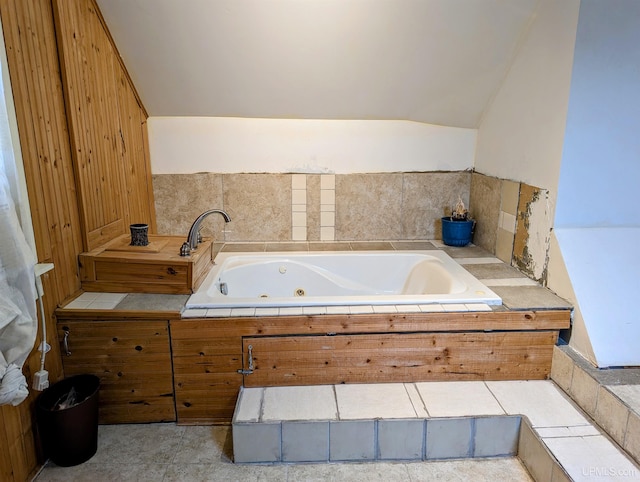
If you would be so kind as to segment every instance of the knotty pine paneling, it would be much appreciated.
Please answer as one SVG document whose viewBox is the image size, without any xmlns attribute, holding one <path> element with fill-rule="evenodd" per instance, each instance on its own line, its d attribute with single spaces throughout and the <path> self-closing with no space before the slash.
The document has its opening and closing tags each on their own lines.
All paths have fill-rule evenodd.
<svg viewBox="0 0 640 482">
<path fill-rule="evenodd" d="M 89 236 L 83 230 L 63 87 L 52 0 L 0 0 L 0 12 L 7 57 L 35 236 L 38 261 L 55 263 L 55 270 L 43 276 L 45 309 L 49 343 L 53 347 L 47 356 L 46 366 L 52 384 L 64 376 L 53 314 L 58 304 L 74 295 L 80 288 L 77 255 L 86 249 Z M 34 403 L 37 393 L 33 392 L 27 400 L 18 407 L 0 406 L 0 480 L 12 482 L 29 480 L 42 461 L 37 449 L 37 438 L 35 434 Z M 94 51 L 92 56 L 75 57 L 95 75 L 79 79 L 83 84 L 96 76 L 100 77 L 110 95 L 97 98 L 104 112 L 118 113 L 119 97 L 115 72 L 126 72 L 117 54 L 112 53 L 109 61 Z M 103 152 L 108 143 L 94 123 L 103 121 L 93 119 L 83 126 L 85 138 L 94 140 L 88 149 Z M 137 114 L 142 132 L 140 144 L 145 150 L 146 161 L 148 165 L 148 148 L 146 144 L 146 112 L 129 81 L 129 86 L 138 103 Z M 40 364 L 40 353 L 36 351 L 30 355 L 23 369 L 29 385 Z M 75 24 L 85 39 L 95 26 L 86 27 L 87 17 L 81 16 Z M 94 3 L 81 0 L 63 0 L 67 8 L 92 5 L 98 17 L 99 13 Z M 149 211 L 152 219 L 140 220 L 155 226 L 152 196 Z M 122 148 L 120 144 L 115 151 L 122 158 Z M 119 173 L 105 173 L 114 179 Z M 118 194 L 127 195 L 124 186 Z M 135 174 L 137 182 L 145 176 Z M 95 188 L 102 179 L 97 175 Z M 92 239 L 104 236 L 98 232 Z M 104 75 L 109 68 L 112 75 Z M 108 97 L 111 106 L 105 106 Z M 148 196 L 143 189 L 141 197 Z M 103 41 L 99 48 L 105 49 Z"/>
<path fill-rule="evenodd" d="M 80 204 L 80 216 L 83 227 L 85 252 L 94 249 L 129 231 L 129 223 L 149 223 L 151 232 L 155 232 L 155 211 L 152 192 L 146 133 L 146 115 L 97 6 L 94 0 L 53 0 L 58 46 L 61 59 L 63 81 L 76 179 Z"/>
<path fill-rule="evenodd" d="M 67 104 L 73 157 L 80 201 L 80 209 L 85 235 L 85 245 L 88 250 L 106 243 L 116 235 L 124 234 L 127 223 L 121 187 L 124 183 L 122 170 L 118 164 L 120 136 L 117 110 L 118 96 L 115 81 L 115 53 L 103 28 L 95 6 L 91 0 L 63 1 L 53 1 L 64 88 Z"/>
<path fill-rule="evenodd" d="M 55 340 L 55 324 L 52 313 L 59 302 L 69 297 L 80 289 L 80 284 L 77 267 L 77 254 L 82 250 L 82 243 L 74 178 L 51 3 L 47 0 L 0 0 L 0 10 L 9 71 L 24 165 L 39 262 L 54 262 L 55 270 L 43 276 L 45 310 L 51 350 L 47 356 L 46 366 L 52 384 L 63 377 L 58 344 Z M 38 393 L 33 391 L 28 399 L 17 407 L 0 406 L 0 479 L 4 481 L 25 481 L 38 469 L 40 463 L 35 434 L 34 403 Z M 40 352 L 33 351 L 22 369 L 30 385 L 32 376 L 40 367 Z"/>
<path fill-rule="evenodd" d="M 125 70 L 117 68 L 118 103 L 121 123 L 120 132 L 121 136 L 120 143 L 122 164 L 128 202 L 129 223 L 149 223 L 150 233 L 156 233 L 155 203 L 153 193 L 148 144 L 148 139 L 146 133 L 146 113 L 139 103 Z"/>
</svg>

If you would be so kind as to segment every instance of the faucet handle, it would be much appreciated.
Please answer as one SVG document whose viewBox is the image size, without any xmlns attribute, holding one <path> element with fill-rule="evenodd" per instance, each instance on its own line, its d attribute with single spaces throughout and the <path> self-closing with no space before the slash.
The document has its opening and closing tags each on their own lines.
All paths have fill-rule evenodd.
<svg viewBox="0 0 640 482">
<path fill-rule="evenodd" d="M 203 237 L 201 231 L 202 230 L 198 230 L 197 237 L 197 242 L 198 244 L 202 243 L 203 239 Z"/>
<path fill-rule="evenodd" d="M 191 251 L 191 248 L 188 242 L 184 242 L 181 247 L 180 250 L 180 256 L 189 256 Z"/>
</svg>

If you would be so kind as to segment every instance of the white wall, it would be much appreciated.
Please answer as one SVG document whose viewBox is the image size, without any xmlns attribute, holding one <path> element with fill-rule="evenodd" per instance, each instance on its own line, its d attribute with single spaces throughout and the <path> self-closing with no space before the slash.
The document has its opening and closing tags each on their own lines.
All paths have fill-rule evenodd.
<svg viewBox="0 0 640 482">
<path fill-rule="evenodd" d="M 640 365 L 640 353 L 637 342 L 640 338 L 640 320 L 636 301 L 640 260 L 636 254 L 640 228 L 640 211 L 637 207 L 637 191 L 640 178 L 640 3 L 636 0 L 582 0 L 576 41 L 573 73 L 556 213 L 555 234 L 582 318 L 574 324 L 570 344 L 598 366 Z M 550 287 L 564 291 L 566 285 L 550 283 Z"/>
<path fill-rule="evenodd" d="M 479 129 L 475 168 L 480 173 L 527 183 L 550 191 L 552 203 L 555 195 L 559 174 L 569 93 L 573 52 L 580 0 L 541 0 L 536 16 L 505 80 L 483 118 Z"/>
<path fill-rule="evenodd" d="M 342 173 L 416 171 L 454 171 L 472 169 L 477 133 L 475 129 L 445 127 L 406 121 L 285 120 L 279 119 L 188 117 L 150 117 L 148 121 L 152 172 L 156 174 L 210 172 L 222 173 L 267 172 Z"/>
<path fill-rule="evenodd" d="M 577 37 L 575 57 L 556 215 L 556 225 L 564 227 L 591 226 L 640 225 L 640 213 L 637 194 L 640 178 L 640 3 L 636 0 L 583 0 Z"/>
</svg>

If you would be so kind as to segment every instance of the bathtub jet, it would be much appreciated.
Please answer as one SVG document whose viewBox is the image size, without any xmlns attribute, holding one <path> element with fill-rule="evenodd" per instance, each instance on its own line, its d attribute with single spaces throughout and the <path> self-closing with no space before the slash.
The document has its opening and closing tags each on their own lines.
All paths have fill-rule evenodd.
<svg viewBox="0 0 640 482">
<path fill-rule="evenodd" d="M 483 284 L 443 251 L 390 251 L 285 253 L 220 253 L 216 258 L 216 263 L 196 293 L 189 298 L 186 308 L 229 308 L 362 305 L 405 305 L 471 303 L 501 304 L 500 297 Z"/>
</svg>

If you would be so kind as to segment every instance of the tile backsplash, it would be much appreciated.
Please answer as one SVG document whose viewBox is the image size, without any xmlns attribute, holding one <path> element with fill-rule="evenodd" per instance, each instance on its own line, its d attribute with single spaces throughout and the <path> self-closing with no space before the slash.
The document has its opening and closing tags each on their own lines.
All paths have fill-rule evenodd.
<svg viewBox="0 0 640 482">
<path fill-rule="evenodd" d="M 214 208 L 226 209 L 233 221 L 225 225 L 222 218 L 214 217 L 205 221 L 202 231 L 205 236 L 213 235 L 217 241 L 350 241 L 440 239 L 440 217 L 449 215 L 459 195 L 468 204 L 472 173 L 465 171 L 456 172 L 335 174 L 218 174 L 210 173 L 153 175 L 153 181 L 159 234 L 186 234 L 193 220 L 203 211 Z"/>
</svg>

